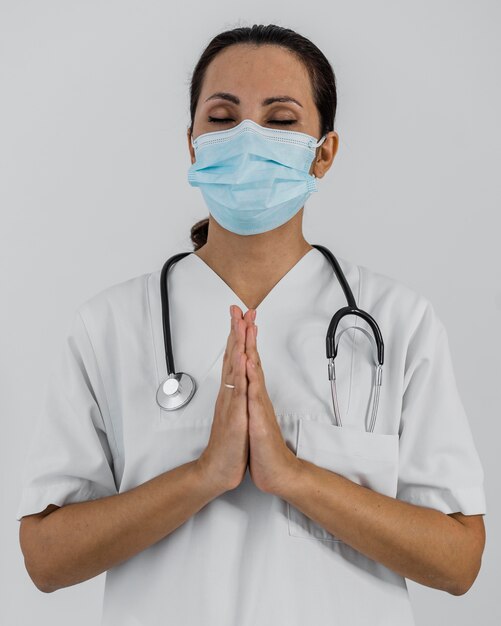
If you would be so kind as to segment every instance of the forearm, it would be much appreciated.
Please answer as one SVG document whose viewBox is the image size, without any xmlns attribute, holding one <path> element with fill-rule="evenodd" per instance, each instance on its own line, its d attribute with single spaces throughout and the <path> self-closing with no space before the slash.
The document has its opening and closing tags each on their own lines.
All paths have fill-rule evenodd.
<svg viewBox="0 0 501 626">
<path fill-rule="evenodd" d="M 43 591 L 50 592 L 87 580 L 126 560 L 165 537 L 217 496 L 220 492 L 201 471 L 196 461 L 191 461 L 162 474 L 126 492 L 96 500 L 65 505 L 40 520 L 40 543 L 36 550 L 36 563 L 32 566 Z"/>
<path fill-rule="evenodd" d="M 472 559 L 476 557 L 470 545 L 467 529 L 459 522 L 438 510 L 414 505 L 384 495 L 362 486 L 338 474 L 304 460 L 296 458 L 291 474 L 276 493 L 335 536 L 365 555 L 405 577 L 424 585 L 443 590 L 455 595 L 462 593 L 470 577 Z"/>
</svg>

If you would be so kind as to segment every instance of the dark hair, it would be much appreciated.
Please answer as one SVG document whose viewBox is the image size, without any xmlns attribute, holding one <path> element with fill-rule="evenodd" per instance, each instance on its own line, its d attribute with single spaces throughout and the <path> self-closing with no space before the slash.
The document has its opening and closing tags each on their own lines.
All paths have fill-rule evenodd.
<svg viewBox="0 0 501 626">
<path fill-rule="evenodd" d="M 225 31 L 215 36 L 206 47 L 196 65 L 191 79 L 190 92 L 190 110 L 191 120 L 190 131 L 193 132 L 194 118 L 206 71 L 211 62 L 221 51 L 229 46 L 237 44 L 250 44 L 259 45 L 270 44 L 284 47 L 296 55 L 306 68 L 311 79 L 314 101 L 319 113 L 321 124 L 320 132 L 321 136 L 333 130 L 337 104 L 336 82 L 334 72 L 328 60 L 318 47 L 305 37 L 290 29 L 281 27 L 273 24 L 267 25 L 254 25 L 250 27 L 240 27 Z M 191 228 L 191 240 L 196 251 L 207 242 L 209 218 L 205 218 L 194 224 Z"/>
</svg>

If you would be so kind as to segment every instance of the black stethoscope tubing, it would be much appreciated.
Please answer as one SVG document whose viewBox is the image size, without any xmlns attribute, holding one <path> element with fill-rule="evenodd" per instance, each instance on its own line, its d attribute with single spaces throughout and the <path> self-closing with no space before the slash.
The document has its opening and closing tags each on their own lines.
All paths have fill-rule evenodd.
<svg viewBox="0 0 501 626">
<path fill-rule="evenodd" d="M 167 376 L 161 383 L 157 393 L 157 401 L 162 408 L 168 410 L 175 410 L 189 402 L 196 389 L 195 381 L 188 374 L 176 373 L 171 338 L 169 301 L 167 283 L 167 276 L 171 265 L 193 252 L 181 252 L 170 257 L 164 264 L 161 272 L 160 281 L 162 312 L 162 319 Z M 379 326 L 371 315 L 357 306 L 353 293 L 337 260 L 330 250 L 324 246 L 317 244 L 311 244 L 323 254 L 330 263 L 338 279 L 347 300 L 347 306 L 341 308 L 333 315 L 328 328 L 326 338 L 326 356 L 329 361 L 328 371 L 333 393 L 334 410 L 338 424 L 341 425 L 335 389 L 335 375 L 334 360 L 337 355 L 337 346 L 335 342 L 336 330 L 341 319 L 347 315 L 355 315 L 365 320 L 371 328 L 374 337 L 377 350 L 376 377 L 376 385 L 380 386 L 382 379 L 382 368 L 384 360 L 384 345 L 382 336 Z M 168 394 L 162 392 L 168 380 L 172 388 Z M 375 405 L 372 422 L 372 430 L 378 405 Z"/>
</svg>

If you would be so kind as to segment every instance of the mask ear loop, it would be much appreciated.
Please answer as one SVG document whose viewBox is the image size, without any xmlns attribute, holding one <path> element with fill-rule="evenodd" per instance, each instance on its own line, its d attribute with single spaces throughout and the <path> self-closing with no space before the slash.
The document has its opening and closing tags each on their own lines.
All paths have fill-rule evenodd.
<svg viewBox="0 0 501 626">
<path fill-rule="evenodd" d="M 325 140 L 327 136 L 327 134 L 326 134 L 321 137 L 321 138 L 317 143 L 316 141 L 315 148 L 317 148 L 322 145 Z"/>
</svg>

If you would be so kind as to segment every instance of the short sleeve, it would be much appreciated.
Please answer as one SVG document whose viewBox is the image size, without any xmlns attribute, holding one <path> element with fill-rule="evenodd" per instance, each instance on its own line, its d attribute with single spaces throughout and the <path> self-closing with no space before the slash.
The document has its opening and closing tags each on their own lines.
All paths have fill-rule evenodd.
<svg viewBox="0 0 501 626">
<path fill-rule="evenodd" d="M 81 314 L 77 310 L 56 364 L 49 375 L 44 401 L 36 417 L 34 430 L 23 469 L 22 491 L 16 517 L 19 522 L 22 516 L 42 512 L 50 503 L 60 506 L 116 494 L 112 449 L 116 449 L 112 433 L 107 432 L 102 411 L 107 410 L 106 399 L 93 348 Z"/>
<path fill-rule="evenodd" d="M 407 502 L 436 509 L 447 514 L 461 511 L 464 515 L 485 514 L 486 510 L 483 469 L 475 446 L 470 427 L 456 384 L 446 329 L 436 314 L 432 305 L 427 300 L 423 314 L 409 341 L 406 355 L 399 446 L 399 477 L 396 497 Z"/>
</svg>

